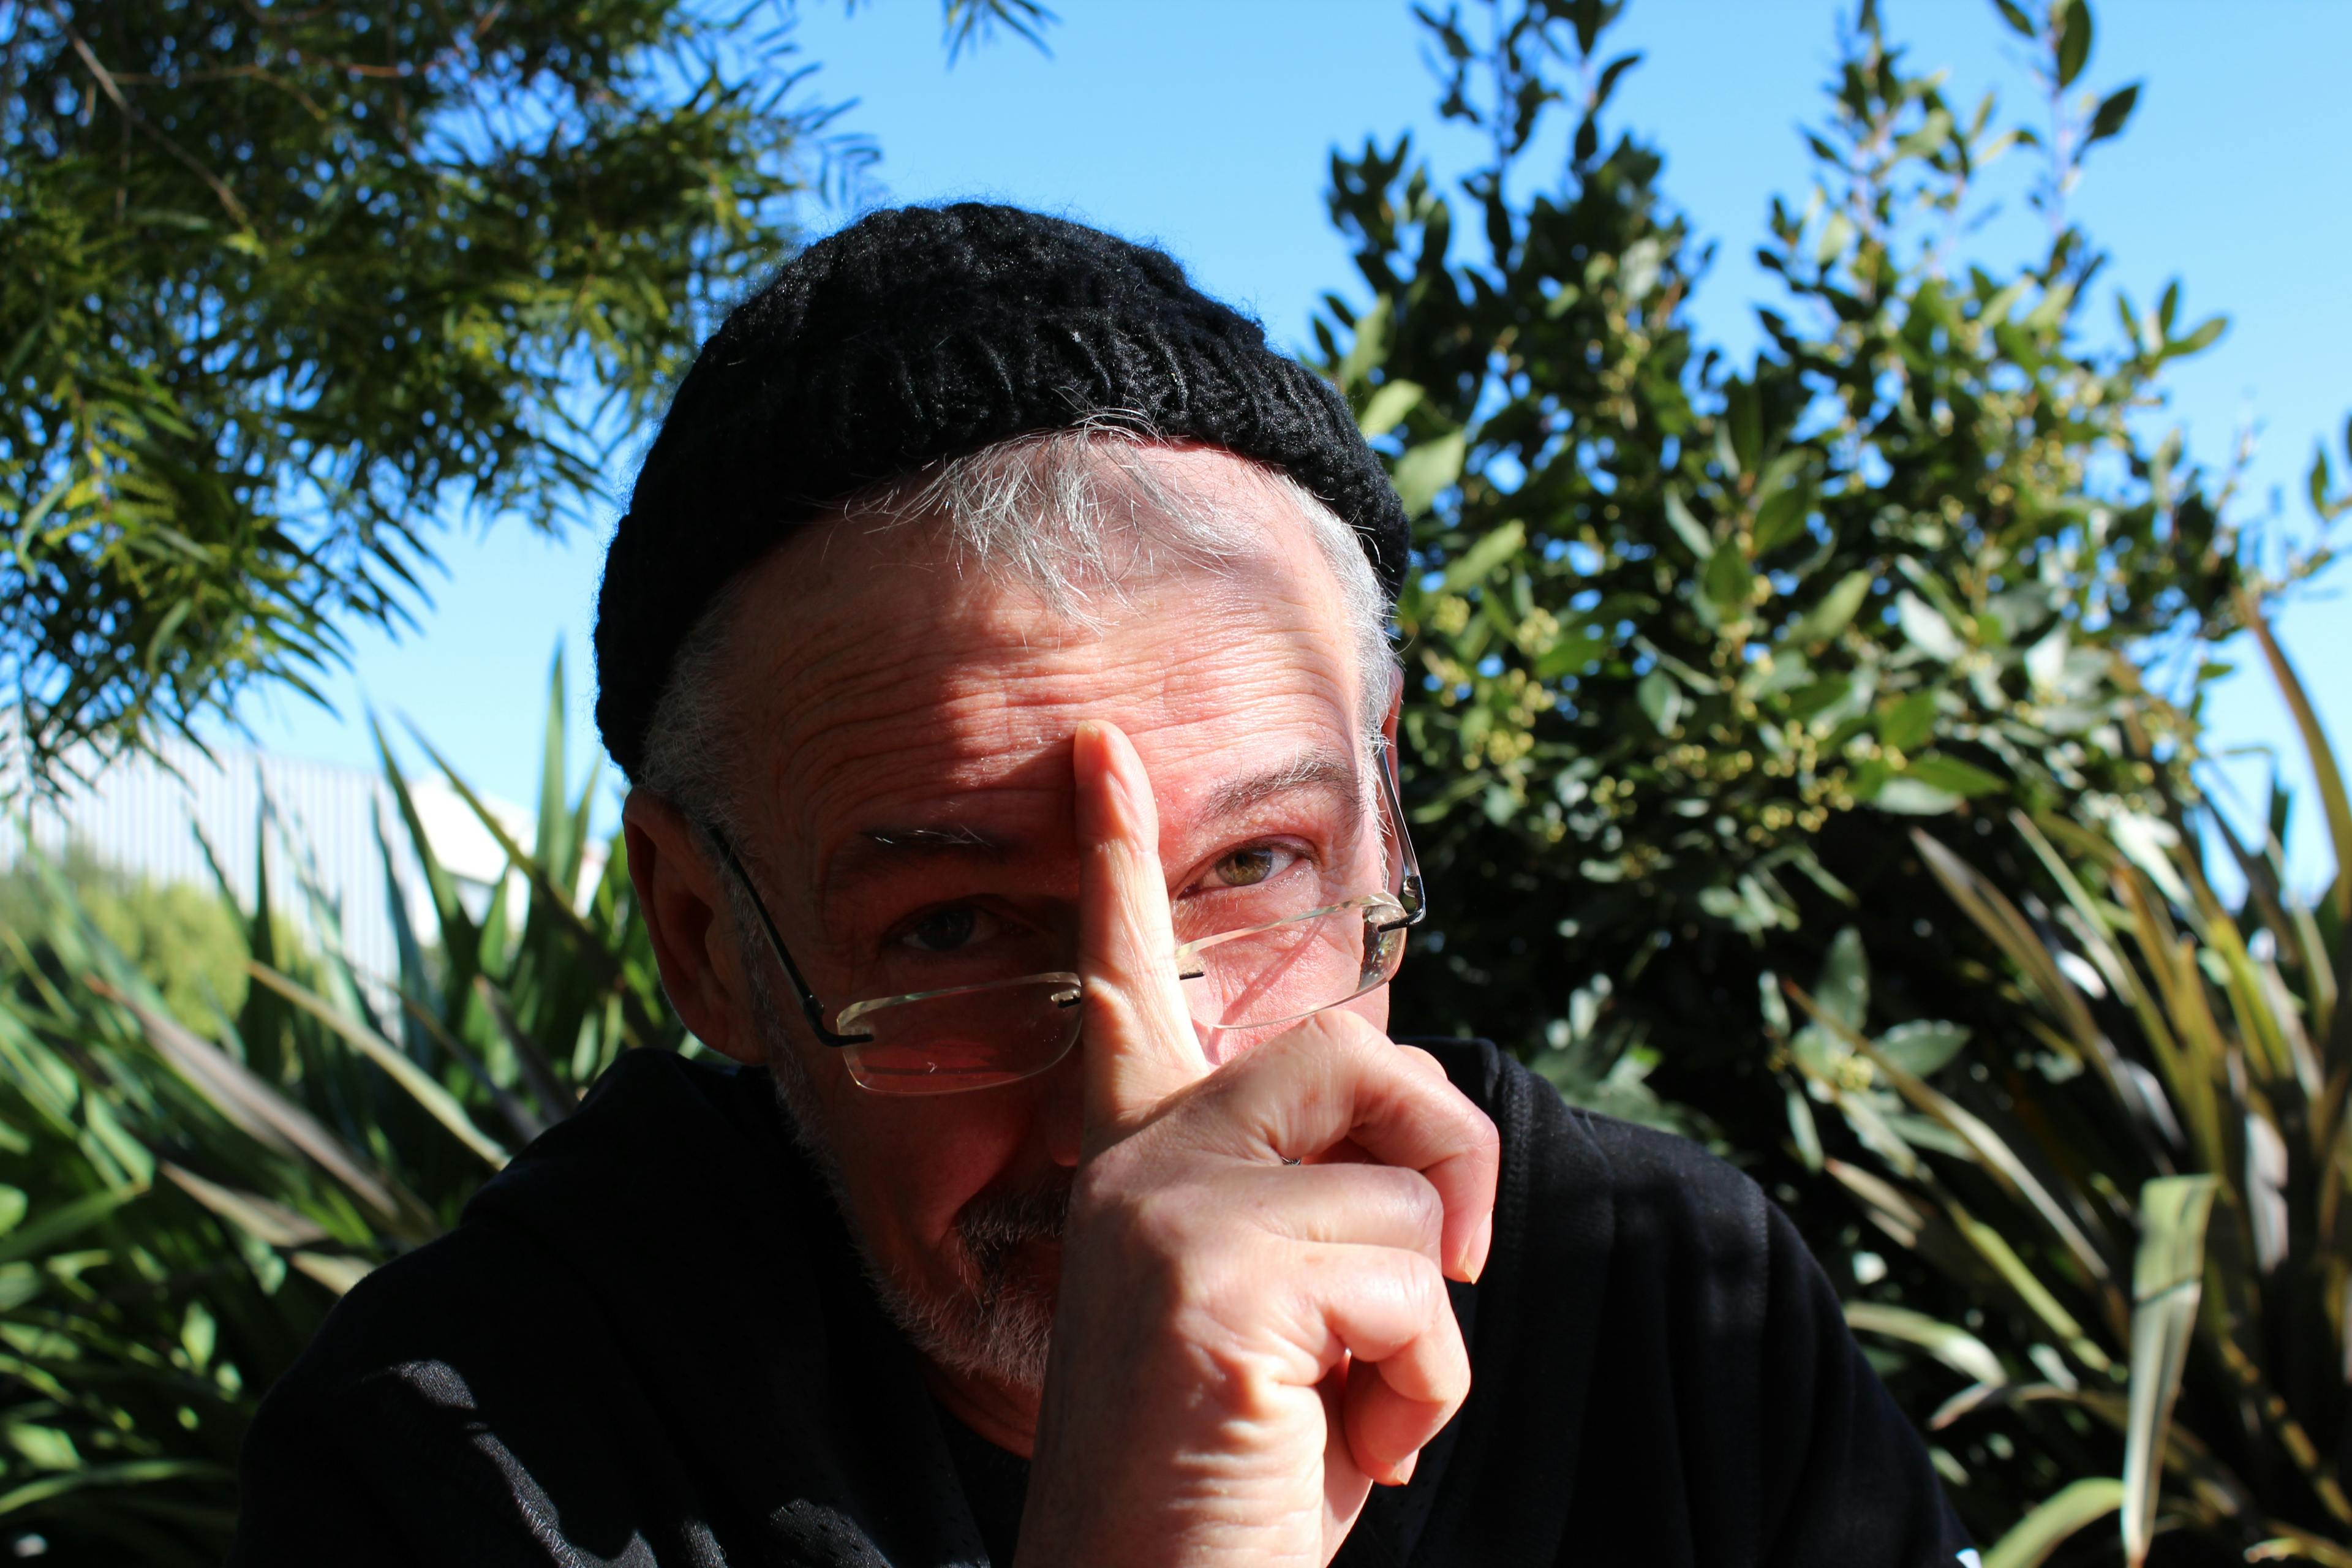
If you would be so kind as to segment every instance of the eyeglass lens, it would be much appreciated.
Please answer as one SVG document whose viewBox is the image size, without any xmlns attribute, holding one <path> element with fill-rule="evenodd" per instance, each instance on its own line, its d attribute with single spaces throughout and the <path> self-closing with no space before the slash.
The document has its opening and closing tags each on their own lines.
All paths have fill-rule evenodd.
<svg viewBox="0 0 2352 1568">
<path fill-rule="evenodd" d="M 1388 893 L 1366 894 L 1362 866 L 1323 873 L 1299 863 L 1257 885 L 1221 890 L 1204 912 L 1179 910 L 1177 935 L 1183 946 L 1183 990 L 1192 1017 L 1204 1032 L 1248 1030 L 1294 1022 L 1366 994 L 1394 977 L 1403 952 L 1406 910 Z M 1078 1037 L 1081 1012 L 1075 976 L 1047 975 L 858 1005 L 842 1012 L 835 1027 L 871 1037 L 844 1049 L 854 1079 L 871 1091 L 897 1094 L 939 1094 L 991 1087 L 1033 1076 L 1057 1063 Z M 1390 887 L 1404 865 L 1397 836 L 1381 832 Z"/>
<path fill-rule="evenodd" d="M 872 1038 L 845 1048 L 846 1066 L 861 1087 L 882 1093 L 936 1094 L 991 1087 L 1028 1078 L 1055 1065 L 1075 1042 L 1079 1029 L 1078 986 L 1064 976 L 981 986 L 874 1006 L 856 1016 L 854 1026 Z M 1365 899 L 1204 945 L 1194 957 L 1183 986 L 1191 1014 L 1204 1030 L 1241 1030 L 1293 1022 L 1360 995 L 1394 977 L 1404 948 L 1402 908 L 1391 899 Z"/>
</svg>

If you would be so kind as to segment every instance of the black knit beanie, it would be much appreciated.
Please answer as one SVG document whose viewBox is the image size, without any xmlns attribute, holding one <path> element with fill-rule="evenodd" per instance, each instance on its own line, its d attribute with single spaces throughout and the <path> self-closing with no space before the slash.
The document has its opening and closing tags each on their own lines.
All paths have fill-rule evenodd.
<svg viewBox="0 0 2352 1568">
<path fill-rule="evenodd" d="M 1405 571 L 1408 530 L 1401 504 L 1338 392 L 1313 372 L 1267 347 L 1260 325 L 1193 289 L 1171 257 L 1073 223 L 1012 207 L 969 204 L 880 211 L 810 247 L 726 319 L 680 384 L 610 544 L 595 625 L 599 727 L 609 752 L 633 780 L 641 771 L 648 725 L 680 644 L 722 587 L 823 510 L 857 489 L 1024 433 L 1071 427 L 1094 416 L 1129 416 L 1165 437 L 1211 444 L 1285 471 L 1350 523 L 1391 598 Z"/>
</svg>

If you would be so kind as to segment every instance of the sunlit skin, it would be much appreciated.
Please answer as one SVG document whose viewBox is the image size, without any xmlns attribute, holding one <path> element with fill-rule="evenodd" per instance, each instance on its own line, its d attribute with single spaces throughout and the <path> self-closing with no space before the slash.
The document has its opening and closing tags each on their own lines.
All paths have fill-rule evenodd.
<svg viewBox="0 0 2352 1568">
<path fill-rule="evenodd" d="M 926 527 L 865 528 L 854 518 L 806 532 L 754 569 L 734 637 L 731 683 L 753 801 L 740 847 L 791 950 L 827 1006 L 917 988 L 939 960 L 929 948 L 984 936 L 1008 974 L 1074 967 L 1086 878 L 1096 878 L 1092 920 L 1104 921 L 1103 861 L 1084 827 L 1140 803 L 1158 863 L 1179 931 L 1192 935 L 1224 885 L 1262 872 L 1268 851 L 1352 860 L 1363 892 L 1384 884 L 1385 854 L 1365 815 L 1370 764 L 1351 642 L 1336 584 L 1306 528 L 1241 460 L 1219 452 L 1160 450 L 1151 459 L 1230 512 L 1256 515 L 1265 548 L 1221 577 L 1187 567 L 1126 583 L 1120 602 L 1097 601 L 1092 626 L 1056 619 L 1023 586 L 951 573 Z M 853 1084 L 838 1054 L 794 1028 L 856 1229 L 875 1260 L 912 1289 L 945 1296 L 963 1285 L 955 1216 L 979 1194 L 1030 1192 L 1058 1183 L 1168 1096 L 1256 1040 L 1212 1035 L 1196 1046 L 1161 1017 L 1162 1055 L 1192 1057 L 1128 1099 L 1083 1042 L 1057 1068 L 1017 1085 L 936 1098 L 879 1097 Z M 731 927 L 719 881 L 674 809 L 641 790 L 625 812 L 629 852 L 670 996 L 688 1026 L 711 1047 L 748 1063 L 764 1059 L 743 966 L 764 952 Z M 1030 1455 L 1039 1428 L 1037 1392 L 932 1367 L 933 1392 L 966 1424 L 1007 1450 Z M 1032 1243 L 1014 1261 L 1050 1289 L 1062 1270 L 1058 1247 Z M 1388 998 L 1378 990 L 1346 1005 L 1362 1034 L 1385 1030 Z M 1090 977 L 1087 1039 L 1124 1038 L 1131 1027 L 1098 1028 Z M 1342 1534 L 1361 1494 L 1334 1503 Z M 1292 782 L 1270 792 L 1244 787 L 1286 774 Z"/>
</svg>

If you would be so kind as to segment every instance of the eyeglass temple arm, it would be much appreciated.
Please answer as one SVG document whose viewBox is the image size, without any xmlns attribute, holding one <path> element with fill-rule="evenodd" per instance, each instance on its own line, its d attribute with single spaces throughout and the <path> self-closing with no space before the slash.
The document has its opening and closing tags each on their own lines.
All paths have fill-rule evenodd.
<svg viewBox="0 0 2352 1568">
<path fill-rule="evenodd" d="M 819 1040 L 825 1046 L 838 1047 L 871 1041 L 872 1035 L 841 1035 L 825 1025 L 823 1005 L 801 973 L 756 887 L 729 839 L 715 828 L 709 828 L 709 834 L 732 874 L 750 896 L 773 952 L 796 989 L 808 1023 Z"/>
<path fill-rule="evenodd" d="M 1373 743 L 1375 772 L 1395 827 L 1402 864 L 1398 900 L 1405 910 L 1405 919 L 1381 926 L 1383 931 L 1408 928 L 1421 924 L 1428 912 L 1425 885 L 1409 834 L 1398 786 L 1391 772 L 1395 763 L 1395 753 L 1384 738 Z"/>
</svg>

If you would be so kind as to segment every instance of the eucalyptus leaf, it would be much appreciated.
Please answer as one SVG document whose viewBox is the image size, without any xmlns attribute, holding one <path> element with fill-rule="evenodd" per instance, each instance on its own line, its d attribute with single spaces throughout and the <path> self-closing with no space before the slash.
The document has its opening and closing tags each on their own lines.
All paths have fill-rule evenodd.
<svg viewBox="0 0 2352 1568">
<path fill-rule="evenodd" d="M 1460 592 L 1486 579 L 1499 566 L 1514 558 L 1525 546 L 1525 525 L 1515 520 L 1504 522 L 1474 543 L 1446 568 L 1442 586 L 1448 592 Z"/>
<path fill-rule="evenodd" d="M 1859 1029 L 1866 1018 L 1870 994 L 1869 963 L 1859 930 L 1850 925 L 1840 929 L 1831 942 L 1814 994 L 1823 1011 L 1850 1029 Z"/>
<path fill-rule="evenodd" d="M 1929 752 L 1910 758 L 1904 776 L 1909 780 L 1951 795 L 1968 797 L 2000 792 L 2007 787 L 2003 780 L 1990 772 L 1940 752 Z"/>
<path fill-rule="evenodd" d="M 1833 638 L 1850 625 L 1866 598 L 1874 579 L 1874 573 L 1864 568 L 1848 574 L 1824 594 L 1818 603 L 1789 626 L 1780 638 L 1780 645 L 1792 647 L 1811 647 Z"/>
<path fill-rule="evenodd" d="M 1963 1026 L 1943 1021 L 1920 1020 L 1895 1026 L 1877 1037 L 1876 1045 L 1885 1057 L 1913 1074 L 1926 1078 L 1944 1068 L 1965 1047 L 1972 1033 Z"/>
<path fill-rule="evenodd" d="M 2094 28 L 2091 9 L 2086 0 L 2063 0 L 2057 9 L 2058 29 L 2055 49 L 2055 70 L 2057 84 L 2062 89 L 2072 85 L 2086 64 L 2093 47 Z"/>
<path fill-rule="evenodd" d="M 1398 461 L 1392 474 L 1393 484 L 1409 517 L 1417 517 L 1428 511 L 1437 494 L 1455 483 L 1461 475 L 1466 453 L 1466 434 L 1457 429 L 1409 449 Z"/>
<path fill-rule="evenodd" d="M 1906 639 L 1915 647 L 1941 663 L 1958 659 L 1966 647 L 1943 615 L 1918 596 L 1906 590 L 1897 595 L 1895 605 L 1899 624 Z"/>
<path fill-rule="evenodd" d="M 1883 811 L 1906 816 L 1937 816 L 1951 813 L 1963 803 L 1960 795 L 1908 775 L 1888 778 L 1869 798 L 1872 805 Z"/>
<path fill-rule="evenodd" d="M 1662 670 L 1653 670 L 1641 680 L 1637 688 L 1637 696 L 1642 710 L 1660 735 L 1671 735 L 1677 728 L 1685 707 L 1685 699 L 1678 683 Z"/>
<path fill-rule="evenodd" d="M 1736 542 L 1727 540 L 1707 558 L 1703 574 L 1703 586 L 1707 598 L 1726 613 L 1744 609 L 1748 603 L 1753 576 L 1748 562 Z"/>
<path fill-rule="evenodd" d="M 1367 402 L 1359 418 L 1359 431 L 1368 439 L 1374 439 L 1388 433 L 1402 421 L 1424 398 L 1424 391 L 1418 384 L 1404 379 L 1395 379 L 1384 383 Z"/>
<path fill-rule="evenodd" d="M 1867 1302 L 1851 1302 L 1846 1309 L 1847 1325 L 1857 1332 L 1880 1334 L 1917 1345 L 1951 1368 L 1976 1382 L 1997 1384 L 2007 1381 L 2005 1370 L 1988 1346 L 1967 1331 L 1909 1309 Z"/>
</svg>

